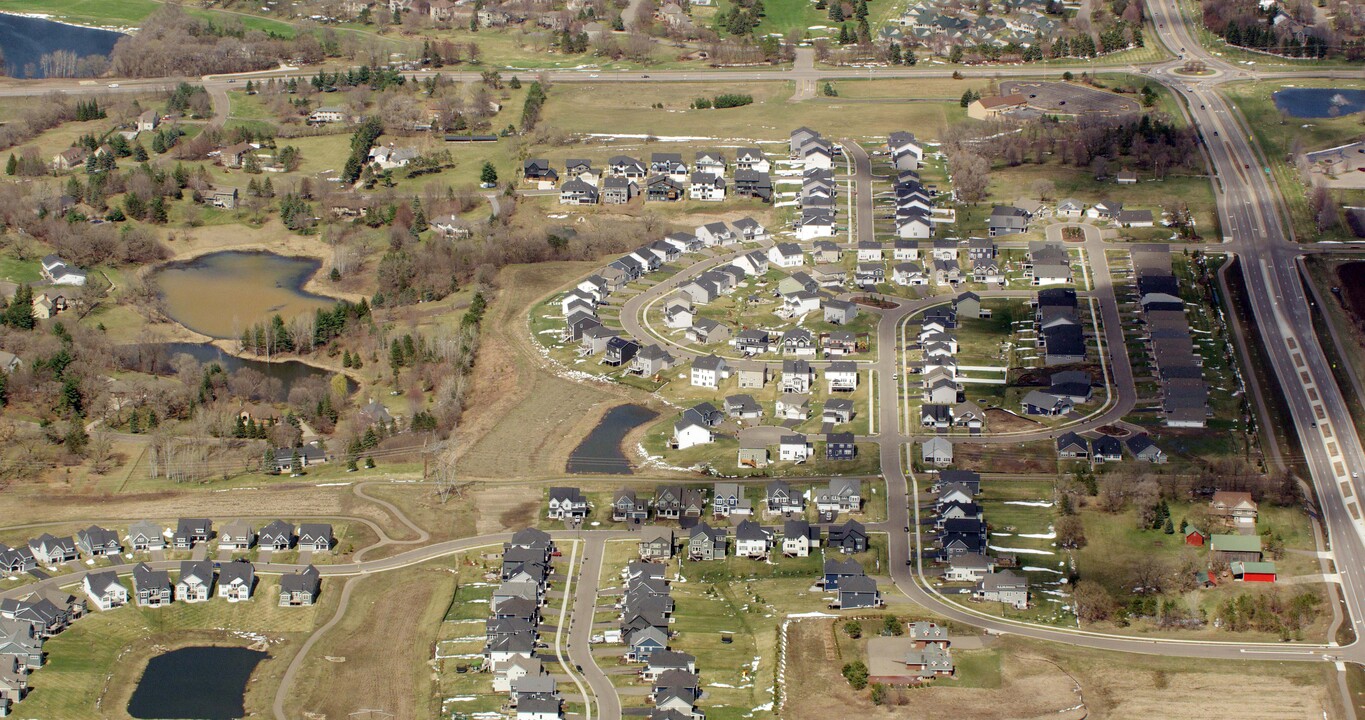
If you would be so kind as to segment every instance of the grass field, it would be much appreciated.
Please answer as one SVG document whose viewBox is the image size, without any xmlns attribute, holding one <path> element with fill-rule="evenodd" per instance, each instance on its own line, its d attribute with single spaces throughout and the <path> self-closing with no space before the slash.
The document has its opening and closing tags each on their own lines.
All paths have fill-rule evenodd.
<svg viewBox="0 0 1365 720">
<path fill-rule="evenodd" d="M 847 103 L 838 98 L 823 98 L 795 104 L 788 102 L 794 92 L 791 82 L 752 82 L 744 84 L 744 91 L 754 97 L 753 105 L 721 110 L 688 110 L 693 98 L 734 91 L 733 83 L 676 83 L 665 86 L 649 85 L 625 87 L 618 83 L 598 85 L 584 84 L 558 85 L 550 93 L 541 122 L 563 131 L 658 135 L 700 135 L 720 139 L 786 139 L 792 128 L 804 125 L 819 129 L 834 139 L 883 137 L 892 129 L 909 127 L 922 139 L 936 139 L 948 124 L 965 118 L 965 110 L 955 102 L 926 103 Z M 663 103 L 664 109 L 652 109 L 656 103 Z"/>
<path fill-rule="evenodd" d="M 19 260 L 11 256 L 0 256 L 0 280 L 18 283 L 33 283 L 41 279 L 41 264 L 36 260 Z"/>
<path fill-rule="evenodd" d="M 16 12 L 47 14 L 70 23 L 106 27 L 135 27 L 160 7 L 162 3 L 151 0 L 121 0 L 114 2 L 107 0 L 0 0 L 0 10 Z M 186 8 L 186 12 L 197 17 L 212 19 L 220 24 L 238 22 L 246 29 L 254 29 L 290 37 L 294 35 L 295 29 L 291 24 L 253 15 Z"/>
<path fill-rule="evenodd" d="M 1289 211 L 1292 231 L 1298 241 L 1345 240 L 1354 238 L 1344 223 L 1326 233 L 1318 232 L 1306 196 L 1306 188 L 1295 166 L 1286 159 L 1297 143 L 1305 151 L 1324 149 L 1355 140 L 1361 132 L 1359 115 L 1335 118 L 1299 119 L 1282 114 L 1273 103 L 1273 93 L 1285 87 L 1363 88 L 1365 83 L 1357 81 L 1303 79 L 1292 83 L 1277 81 L 1235 84 L 1222 88 L 1223 95 L 1235 105 L 1255 137 L 1271 167 L 1274 180 Z M 1332 193 L 1343 205 L 1365 205 L 1365 190 L 1337 190 Z"/>
</svg>

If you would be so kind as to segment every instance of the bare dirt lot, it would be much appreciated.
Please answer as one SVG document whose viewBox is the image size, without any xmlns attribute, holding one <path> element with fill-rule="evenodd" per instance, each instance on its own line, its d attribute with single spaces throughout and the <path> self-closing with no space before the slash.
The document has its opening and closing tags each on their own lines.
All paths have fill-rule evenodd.
<svg viewBox="0 0 1365 720">
<path fill-rule="evenodd" d="M 981 444 L 959 443 L 954 446 L 954 468 L 984 472 L 1027 474 L 1051 474 L 1057 472 L 1056 453 L 1052 441 L 1044 440 L 1030 443 L 996 444 Z"/>
</svg>

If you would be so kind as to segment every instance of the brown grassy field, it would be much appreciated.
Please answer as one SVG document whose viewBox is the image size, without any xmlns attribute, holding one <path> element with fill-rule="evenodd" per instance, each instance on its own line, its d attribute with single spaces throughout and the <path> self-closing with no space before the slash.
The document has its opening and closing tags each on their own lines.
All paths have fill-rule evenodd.
<svg viewBox="0 0 1365 720">
<path fill-rule="evenodd" d="M 579 262 L 507 267 L 499 277 L 499 294 L 490 306 L 467 410 L 460 433 L 460 462 L 463 475 L 478 478 L 503 478 L 562 474 L 568 453 L 580 442 L 607 407 L 625 396 L 624 388 L 582 383 L 555 376 L 548 369 L 527 334 L 527 312 L 543 296 L 571 280 L 588 274 L 597 263 Z"/>
<path fill-rule="evenodd" d="M 1218 720 L 1340 717 L 1330 668 L 1302 663 L 1224 662 L 1110 653 L 1041 643 L 1010 637 L 993 639 L 1001 657 L 999 683 L 973 683 L 973 662 L 959 660 L 960 678 L 939 680 L 930 687 L 889 694 L 890 704 L 878 708 L 870 702 L 868 691 L 854 692 L 838 673 L 842 663 L 851 661 L 865 641 L 854 642 L 839 633 L 837 644 L 843 653 L 830 653 L 831 621 L 805 621 L 791 625 L 788 650 L 791 656 L 818 659 L 801 665 L 803 672 L 787 674 L 787 701 L 781 716 L 795 720 L 807 720 L 852 714 L 871 719 L 903 717 L 962 720 L 1049 718 L 1157 718 L 1196 717 Z M 979 651 L 954 655 L 972 659 Z"/>
<path fill-rule="evenodd" d="M 339 624 L 323 636 L 311 650 L 296 679 L 286 707 L 289 717 L 312 718 L 342 718 L 364 709 L 378 709 L 396 718 L 434 718 L 438 709 L 434 693 L 434 673 L 429 663 L 435 638 L 456 586 L 456 575 L 451 571 L 450 561 L 430 563 L 378 577 L 359 579 L 350 597 L 349 609 Z"/>
</svg>

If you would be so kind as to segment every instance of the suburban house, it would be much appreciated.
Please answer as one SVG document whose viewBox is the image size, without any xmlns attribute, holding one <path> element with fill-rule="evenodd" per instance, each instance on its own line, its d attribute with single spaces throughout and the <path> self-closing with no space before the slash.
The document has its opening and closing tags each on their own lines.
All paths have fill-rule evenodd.
<svg viewBox="0 0 1365 720">
<path fill-rule="evenodd" d="M 944 467 L 951 464 L 953 460 L 953 447 L 951 441 L 942 437 L 933 437 L 921 442 L 921 459 L 924 464 L 940 467 Z"/>
<path fill-rule="evenodd" d="M 303 570 L 290 574 L 282 575 L 280 579 L 279 606 L 310 606 L 315 603 L 320 590 L 320 574 L 315 566 L 309 565 Z"/>
<path fill-rule="evenodd" d="M 116 532 L 93 525 L 76 533 L 75 539 L 77 548 L 88 558 L 95 558 L 103 556 L 116 556 L 122 552 L 122 547 Z"/>
<path fill-rule="evenodd" d="M 575 487 L 550 487 L 549 494 L 547 518 L 552 519 L 569 519 L 580 520 L 586 516 L 588 511 L 588 505 L 586 497 Z"/>
<path fill-rule="evenodd" d="M 175 596 L 179 601 L 190 603 L 205 602 L 211 598 L 215 575 L 213 563 L 207 560 L 194 561 L 181 561 L 180 568 L 180 575 L 175 587 Z"/>
<path fill-rule="evenodd" d="M 692 528 L 688 546 L 688 555 L 691 560 L 700 561 L 720 559 L 726 556 L 728 539 L 727 532 L 724 528 L 712 528 L 703 521 Z"/>
<path fill-rule="evenodd" d="M 837 601 L 833 604 L 840 609 L 859 609 L 880 607 L 882 603 L 875 580 L 865 575 L 860 575 L 847 578 L 839 584 Z"/>
<path fill-rule="evenodd" d="M 980 552 L 974 553 L 963 553 L 951 557 L 944 573 L 944 580 L 951 582 L 963 582 L 978 583 L 982 581 L 986 575 L 994 571 L 995 563 Z"/>
<path fill-rule="evenodd" d="M 1026 609 L 1028 605 L 1028 584 L 1026 579 L 1020 577 L 1009 570 L 1003 570 L 987 573 L 978 584 L 973 594 L 974 599 L 985 601 L 999 602 L 1013 607 L 1017 609 Z"/>
<path fill-rule="evenodd" d="M 111 571 L 90 572 L 83 578 L 82 585 L 91 602 L 103 612 L 124 605 L 128 602 L 129 594 L 127 589 L 122 583 L 115 572 Z"/>
<path fill-rule="evenodd" d="M 180 549 L 190 549 L 197 543 L 207 542 L 212 537 L 212 521 L 204 518 L 180 518 L 177 523 L 177 527 L 172 537 L 173 545 Z"/>
<path fill-rule="evenodd" d="M 78 556 L 76 544 L 71 537 L 56 537 L 47 532 L 35 538 L 28 541 L 28 547 L 36 562 L 48 566 L 52 566 L 76 560 Z"/>
<path fill-rule="evenodd" d="M 1125 441 L 1125 445 L 1128 450 L 1136 459 L 1157 464 L 1166 463 L 1165 453 L 1145 434 L 1138 434 L 1130 437 Z"/>
<path fill-rule="evenodd" d="M 773 530 L 763 527 L 751 520 L 746 519 L 737 525 L 735 531 L 735 552 L 737 557 L 745 557 L 766 560 L 773 546 Z"/>
<path fill-rule="evenodd" d="M 236 602 L 245 601 L 251 598 L 255 582 L 254 566 L 245 560 L 233 561 L 220 564 L 217 596 L 226 599 L 230 602 Z"/>
<path fill-rule="evenodd" d="M 785 557 L 807 557 L 812 549 L 820 547 L 820 527 L 811 525 L 807 520 L 787 520 L 784 524 L 783 533 L 782 552 Z"/>
<path fill-rule="evenodd" d="M 689 190 L 689 197 L 693 200 L 712 202 L 719 202 L 725 200 L 727 183 L 723 177 L 709 173 L 701 172 L 696 172 L 691 175 Z"/>
<path fill-rule="evenodd" d="M 309 124 L 315 124 L 342 122 L 347 118 L 344 112 L 340 107 L 325 106 L 318 108 L 309 114 L 308 121 Z"/>
<path fill-rule="evenodd" d="M 558 182 L 558 174 L 547 159 L 527 159 L 523 163 L 523 179 L 528 182 L 537 183 L 546 183 L 552 185 Z"/>
<path fill-rule="evenodd" d="M 293 545 L 295 537 L 294 526 L 281 520 L 274 520 L 261 529 L 257 537 L 257 547 L 262 550 L 283 551 L 290 549 Z"/>
<path fill-rule="evenodd" d="M 164 549 L 167 545 L 164 526 L 148 521 L 138 521 L 131 524 L 127 538 L 129 547 L 135 552 L 143 552 Z"/>
<path fill-rule="evenodd" d="M 857 389 L 859 377 L 859 372 L 855 363 L 851 361 L 834 361 L 829 363 L 825 373 L 828 389 L 831 393 L 836 392 L 850 392 Z"/>
<path fill-rule="evenodd" d="M 781 386 L 781 392 L 786 393 L 808 394 L 811 392 L 815 377 L 815 372 L 808 362 L 804 360 L 783 360 Z"/>
<path fill-rule="evenodd" d="M 640 189 L 637 183 L 630 179 L 623 177 L 611 176 L 603 179 L 600 194 L 604 204 L 626 204 L 639 195 Z"/>
<path fill-rule="evenodd" d="M 855 437 L 851 432 L 832 432 L 826 434 L 826 449 L 825 456 L 828 461 L 850 461 L 856 458 L 857 451 Z"/>
<path fill-rule="evenodd" d="M 616 492 L 612 502 L 612 520 L 618 522 L 640 522 L 649 518 L 649 500 L 637 496 L 634 488 L 622 488 Z"/>
<path fill-rule="evenodd" d="M 803 434 L 781 435 L 779 442 L 779 460 L 799 463 L 808 460 L 812 453 L 812 445 Z"/>
<path fill-rule="evenodd" d="M 690 377 L 692 386 L 717 389 L 720 381 L 730 376 L 730 369 L 725 360 L 715 355 L 709 355 L 695 360 L 691 369 Z"/>
<path fill-rule="evenodd" d="M 815 491 L 815 501 L 817 509 L 821 514 L 831 514 L 839 512 L 861 512 L 861 480 L 854 478 L 835 477 L 830 479 L 826 488 Z"/>
<path fill-rule="evenodd" d="M 160 607 L 171 603 L 173 599 L 173 587 L 168 573 L 163 570 L 153 570 L 145 563 L 139 563 L 132 571 L 134 593 L 137 605 L 143 607 Z"/>
<path fill-rule="evenodd" d="M 822 422 L 834 424 L 841 424 L 850 422 L 854 415 L 854 405 L 852 400 L 838 398 L 834 398 L 826 401 L 823 407 L 822 418 Z"/>
<path fill-rule="evenodd" d="M 786 481 L 780 480 L 774 480 L 767 483 L 765 490 L 765 512 L 769 514 L 785 514 L 800 513 L 804 511 L 805 499 L 801 493 L 794 491 Z"/>
<path fill-rule="evenodd" d="M 87 278 L 87 273 L 68 264 L 59 257 L 51 254 L 42 258 L 40 271 L 43 278 L 54 285 L 82 286 L 86 284 Z"/>
<path fill-rule="evenodd" d="M 223 526 L 218 535 L 218 546 L 220 550 L 249 550 L 255 542 L 255 533 L 250 524 L 243 521 L 234 521 Z"/>
<path fill-rule="evenodd" d="M 863 552 L 868 549 L 868 536 L 863 525 L 856 520 L 850 519 L 844 523 L 830 526 L 828 530 L 828 539 L 826 546 L 832 549 L 838 549 L 841 553 L 850 554 Z"/>
<path fill-rule="evenodd" d="M 300 550 L 308 550 L 318 552 L 330 552 L 333 542 L 332 525 L 323 523 L 303 523 L 299 527 L 297 546 Z"/>
<path fill-rule="evenodd" d="M 666 561 L 672 558 L 676 549 L 676 541 L 673 530 L 669 528 L 656 528 L 645 531 L 640 540 L 638 549 L 639 555 L 643 560 L 661 560 Z"/>
</svg>

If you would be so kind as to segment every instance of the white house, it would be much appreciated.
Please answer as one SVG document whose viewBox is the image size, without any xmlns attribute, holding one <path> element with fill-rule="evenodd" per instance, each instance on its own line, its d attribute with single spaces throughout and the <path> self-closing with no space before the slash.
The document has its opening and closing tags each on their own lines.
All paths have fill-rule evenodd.
<svg viewBox="0 0 1365 720">
<path fill-rule="evenodd" d="M 730 368 L 724 359 L 714 355 L 698 358 L 694 361 L 690 377 L 692 386 L 717 389 L 720 381 L 730 376 Z"/>
<path fill-rule="evenodd" d="M 682 417 L 674 424 L 674 443 L 677 449 L 681 450 L 703 444 L 709 444 L 713 442 L 713 434 L 705 419 L 696 411 L 691 408 L 683 412 Z"/>
<path fill-rule="evenodd" d="M 804 265 L 804 254 L 799 246 L 793 243 L 777 243 L 768 250 L 768 258 L 771 265 L 784 268 L 800 267 Z"/>
<path fill-rule="evenodd" d="M 804 462 L 812 455 L 812 444 L 808 442 L 807 437 L 801 434 L 783 435 L 779 442 L 779 459 L 783 461 Z"/>
<path fill-rule="evenodd" d="M 87 573 L 82 583 L 84 589 L 93 604 L 101 610 L 108 610 L 127 604 L 129 597 L 128 590 L 120 581 L 116 573 L 112 571 Z"/>
</svg>

